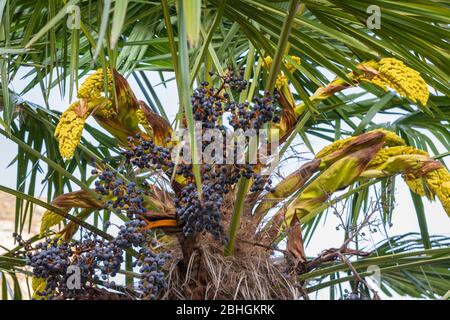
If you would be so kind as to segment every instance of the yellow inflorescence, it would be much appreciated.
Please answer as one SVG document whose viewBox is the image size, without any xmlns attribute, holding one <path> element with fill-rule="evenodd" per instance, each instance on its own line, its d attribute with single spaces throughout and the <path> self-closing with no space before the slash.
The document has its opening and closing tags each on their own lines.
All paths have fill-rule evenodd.
<svg viewBox="0 0 450 320">
<path fill-rule="evenodd" d="M 285 65 L 289 72 L 292 73 L 296 70 L 296 68 L 292 63 L 288 62 Z M 300 57 L 296 56 L 291 56 L 291 57 L 297 64 L 301 64 L 301 60 Z"/>
<path fill-rule="evenodd" d="M 358 137 L 355 136 L 353 137 L 349 137 L 344 139 L 338 140 L 325 147 L 317 153 L 315 157 L 316 159 L 321 158 L 330 154 L 348 145 L 352 141 Z M 405 145 L 405 141 L 397 135 L 394 132 L 382 129 L 376 129 L 369 132 L 383 132 L 385 135 L 384 140 L 385 142 L 385 146 L 392 146 Z"/>
<path fill-rule="evenodd" d="M 397 146 L 401 146 L 406 145 L 406 142 L 400 137 L 396 134 L 394 132 L 382 129 L 377 129 L 372 132 L 382 131 L 385 135 L 385 139 L 384 137 L 385 142 L 385 146 L 390 146 L 388 147 Z"/>
<path fill-rule="evenodd" d="M 279 90 L 288 83 L 288 79 L 286 75 L 282 72 L 277 76 L 277 77 L 275 85 L 275 88 Z M 272 57 L 268 56 L 267 56 L 263 58 L 262 57 L 261 63 L 264 68 L 268 70 L 271 66 L 273 61 Z M 291 73 L 295 72 L 296 68 L 293 64 L 287 61 L 284 64 L 287 70 Z M 291 58 L 298 64 L 302 63 L 300 57 L 296 56 L 291 56 Z"/>
<path fill-rule="evenodd" d="M 417 71 L 408 67 L 401 61 L 394 58 L 384 58 L 379 61 L 378 74 L 370 80 L 366 78 L 366 81 L 372 82 L 376 85 L 381 87 L 387 91 L 387 86 L 397 91 L 402 96 L 407 97 L 416 103 L 420 103 L 422 105 L 426 105 L 429 95 L 427 84 Z"/>
<path fill-rule="evenodd" d="M 147 118 L 142 110 L 143 109 L 138 109 L 136 112 L 138 119 L 139 123 L 145 130 L 148 133 L 152 132 L 152 129 L 149 124 Z"/>
<path fill-rule="evenodd" d="M 433 199 L 435 194 L 439 198 L 446 212 L 450 215 L 450 173 L 444 168 L 440 168 L 429 172 L 421 176 L 413 171 L 406 171 L 401 175 L 410 189 L 415 193 L 421 196 L 428 196 Z M 402 155 L 423 156 L 430 158 L 429 154 L 426 152 L 410 146 L 393 146 L 395 147 L 385 148 L 380 150 L 368 165 L 368 168 L 379 168 L 383 169 L 383 165 L 387 163 L 389 159 Z M 427 193 L 426 188 L 432 192 Z"/>
<path fill-rule="evenodd" d="M 450 217 L 450 173 L 445 168 L 441 168 L 427 173 L 425 176 L 428 186 L 433 193 L 437 195 L 442 204 L 445 211 Z"/>
<path fill-rule="evenodd" d="M 315 158 L 318 159 L 330 154 L 344 147 L 350 143 L 350 142 L 356 138 L 357 137 L 349 137 L 344 139 L 338 140 L 330 144 L 322 149 L 316 154 Z"/>
<path fill-rule="evenodd" d="M 84 126 L 86 117 L 90 114 L 86 112 L 82 117 L 75 111 L 75 107 L 79 106 L 79 102 L 75 102 L 63 113 L 57 126 L 55 130 L 55 136 L 58 141 L 59 145 L 60 154 L 64 159 L 68 159 L 72 158 L 78 144 L 79 144 Z"/>
<path fill-rule="evenodd" d="M 405 155 L 409 154 L 429 156 L 427 152 L 408 146 L 393 146 L 395 147 L 384 148 L 379 151 L 368 165 L 368 168 L 375 168 L 385 163 L 389 158 L 400 155 Z"/>
<path fill-rule="evenodd" d="M 432 193 L 430 196 L 433 197 L 433 194 L 437 196 L 442 204 L 445 211 L 450 217 L 450 174 L 445 168 L 441 168 L 436 170 L 429 172 L 422 177 L 414 175 L 413 173 L 405 173 L 403 177 L 412 191 L 419 195 L 423 196 L 427 195 L 425 191 L 424 183 Z"/>
<path fill-rule="evenodd" d="M 279 90 L 284 86 L 287 85 L 288 81 L 287 77 L 283 74 L 279 74 L 277 77 L 275 85 L 275 88 Z"/>
<path fill-rule="evenodd" d="M 270 68 L 273 61 L 273 59 L 269 56 L 265 56 L 267 57 L 262 58 L 262 66 L 267 69 L 269 69 Z"/>
<path fill-rule="evenodd" d="M 410 173 L 404 173 L 402 176 L 404 180 L 410 189 L 412 191 L 417 194 L 421 196 L 425 196 L 426 194 L 424 186 L 424 182 L 427 182 L 421 177 L 416 177 L 414 174 Z"/>
<path fill-rule="evenodd" d="M 112 103 L 113 102 L 111 102 L 106 105 L 101 107 L 102 108 L 95 109 L 94 117 L 95 116 L 99 116 L 103 118 L 108 120 L 113 119 L 117 116 L 117 113 Z"/>
<path fill-rule="evenodd" d="M 101 96 L 101 92 L 103 92 L 105 88 L 104 87 L 104 82 L 103 69 L 100 68 L 94 73 L 87 78 L 80 87 L 77 94 L 78 98 L 93 99 Z M 112 90 L 112 75 L 108 68 L 107 70 L 107 89 L 110 93 Z"/>
</svg>

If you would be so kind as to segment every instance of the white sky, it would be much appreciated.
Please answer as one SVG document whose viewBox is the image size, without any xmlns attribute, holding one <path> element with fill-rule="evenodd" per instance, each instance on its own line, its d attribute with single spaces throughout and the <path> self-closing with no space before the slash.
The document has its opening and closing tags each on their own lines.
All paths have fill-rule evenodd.
<svg viewBox="0 0 450 320">
<path fill-rule="evenodd" d="M 390 236 L 412 232 L 419 232 L 419 228 L 413 204 L 411 200 L 408 188 L 401 178 L 397 178 L 396 188 L 396 196 L 397 202 L 393 219 L 393 226 L 388 229 L 388 235 Z M 338 218 L 329 214 L 325 224 L 320 225 L 313 239 L 306 249 L 308 255 L 313 256 L 328 248 L 340 246 L 343 240 L 343 231 L 336 231 L 336 227 L 339 223 Z M 16 145 L 2 136 L 0 136 L 0 145 L 1 149 L 0 164 L 0 183 L 9 187 L 15 188 L 16 175 L 16 169 L 15 165 L 9 168 L 6 166 L 11 162 L 17 151 Z M 439 202 L 430 203 L 427 199 L 423 199 L 426 213 L 430 235 L 437 234 L 450 235 L 450 220 Z M 169 117 L 173 119 L 178 109 L 178 104 L 177 91 L 175 85 L 175 81 L 170 81 L 167 89 L 161 85 L 154 87 Z M 49 103 L 51 108 L 56 110 L 63 111 L 69 104 L 68 97 L 61 98 L 57 89 L 50 96 Z M 37 86 L 26 94 L 23 98 L 33 102 L 44 107 L 44 101 L 39 86 Z M 27 80 L 16 79 L 9 88 L 19 93 L 27 83 Z M 137 84 L 131 76 L 129 81 L 138 98 L 145 101 L 145 99 Z M 317 151 L 326 144 L 322 141 L 314 136 L 310 136 L 310 141 Z M 147 73 L 153 85 L 159 83 L 160 79 L 158 73 Z M 386 238 L 386 235 L 380 232 L 372 234 L 374 243 Z M 88 119 L 88 123 L 98 127 L 93 119 Z M 165 74 L 166 79 L 170 78 L 172 74 Z M 439 150 L 443 152 L 446 150 Z"/>
</svg>

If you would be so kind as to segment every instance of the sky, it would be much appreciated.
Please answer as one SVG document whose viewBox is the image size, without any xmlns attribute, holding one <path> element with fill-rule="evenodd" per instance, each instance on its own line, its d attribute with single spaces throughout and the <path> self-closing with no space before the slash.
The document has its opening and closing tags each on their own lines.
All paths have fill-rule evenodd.
<svg viewBox="0 0 450 320">
<path fill-rule="evenodd" d="M 387 231 L 386 235 L 383 230 L 376 233 L 369 233 L 367 246 L 373 248 L 377 242 L 385 239 L 388 234 L 390 236 L 412 232 L 419 232 L 419 227 L 409 190 L 401 178 L 397 176 L 396 191 L 396 205 L 393 217 L 392 226 Z M 328 215 L 326 220 L 322 219 L 320 228 L 306 248 L 307 256 L 315 256 L 325 249 L 339 246 L 343 241 L 343 230 L 335 230 L 340 221 L 333 215 Z M 0 135 L 0 146 L 1 150 L 0 163 L 0 183 L 15 189 L 16 175 L 16 166 L 7 167 L 17 152 L 17 148 L 15 144 Z M 425 207 L 426 216 L 430 234 L 437 234 L 450 236 L 450 220 L 439 202 L 433 202 L 423 199 Z M 177 91 L 174 80 L 167 84 L 167 89 L 162 85 L 155 86 L 155 90 L 164 107 L 170 119 L 173 119 L 178 109 Z M 69 104 L 68 97 L 60 97 L 58 90 L 54 90 L 50 96 L 49 102 L 51 109 L 64 111 Z M 31 101 L 41 106 L 45 105 L 38 85 L 22 97 L 26 100 Z M 19 79 L 20 73 L 9 87 L 14 91 L 19 92 L 27 85 L 27 79 Z M 130 76 L 129 81 L 138 99 L 145 100 L 144 96 L 134 79 Z M 326 145 L 323 141 L 314 136 L 309 136 L 310 140 L 316 152 Z M 158 73 L 147 72 L 147 76 L 153 85 L 160 83 L 160 79 Z M 99 128 L 94 119 L 88 119 L 88 123 Z M 173 76 L 169 73 L 165 73 L 166 79 Z M 306 147 L 300 146 L 301 151 L 307 151 Z M 379 119 L 378 120 L 388 121 L 391 119 Z M 309 154 L 310 159 L 314 156 Z M 296 168 L 291 166 L 291 170 Z M 443 152 L 448 150 L 439 150 Z"/>
</svg>

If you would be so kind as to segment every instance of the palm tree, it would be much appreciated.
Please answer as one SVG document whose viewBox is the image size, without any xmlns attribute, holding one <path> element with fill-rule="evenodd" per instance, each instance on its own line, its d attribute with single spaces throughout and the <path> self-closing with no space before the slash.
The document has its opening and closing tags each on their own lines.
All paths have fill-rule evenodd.
<svg viewBox="0 0 450 320">
<path fill-rule="evenodd" d="M 44 239 L 57 238 L 72 243 L 87 231 L 110 243 L 114 238 L 106 221 L 118 224 L 129 220 L 122 210 L 114 210 L 93 191 L 95 177 L 90 174 L 93 159 L 99 171 L 108 170 L 128 183 L 145 181 L 145 233 L 158 240 L 153 252 L 170 251 L 172 256 L 163 267 L 169 287 L 159 292 L 158 298 L 268 298 L 272 299 L 307 298 L 319 290 L 328 289 L 330 298 L 379 298 L 379 292 L 367 280 L 374 265 L 381 274 L 379 288 L 383 293 L 425 298 L 448 297 L 450 248 L 448 237 L 429 234 L 422 196 L 439 200 L 450 215 L 450 178 L 444 162 L 450 148 L 449 103 L 448 29 L 450 10 L 444 1 L 320 1 L 184 0 L 138 1 L 26 1 L 0 2 L 2 114 L 0 133 L 17 144 L 17 188 L 13 189 L 0 185 L 0 189 L 17 197 L 15 233 L 21 234 L 32 221 L 32 204 L 48 209 L 41 223 L 41 233 L 8 249 L 0 258 L 3 298 L 7 298 L 7 278 L 13 279 L 15 299 L 23 296 L 16 278 L 19 272 L 34 278 L 37 288 L 40 280 L 27 266 L 22 252 Z M 273 101 L 280 106 L 280 121 L 267 121 L 266 127 L 279 134 L 278 167 L 271 171 L 272 191 L 251 188 L 257 179 L 268 184 L 269 177 L 258 174 L 267 167 L 259 163 L 252 168 L 254 175 L 242 176 L 229 186 L 219 213 L 224 236 L 217 240 L 208 232 L 186 233 L 186 221 L 177 212 L 182 191 L 189 188 L 203 202 L 205 164 L 193 164 L 187 177 L 166 168 L 166 161 L 156 175 L 153 167 L 137 171 L 135 166 L 121 171 L 123 150 L 134 150 L 134 140 L 128 145 L 128 135 L 169 149 L 166 139 L 174 129 L 187 128 L 193 152 L 197 149 L 191 94 L 204 82 L 219 88 L 220 98 L 238 104 L 276 90 Z M 368 251 L 363 229 L 389 228 L 394 211 L 396 180 L 399 174 L 407 182 L 415 208 L 421 233 L 388 237 Z M 125 275 L 123 283 L 111 286 L 105 279 L 95 279 L 89 298 L 123 297 L 134 298 L 149 297 L 132 285 L 142 277 L 131 264 L 142 254 L 128 247 L 118 273 Z M 314 257 L 304 254 L 311 236 L 323 237 L 320 224 L 335 213 L 346 240 Z M 163 86 L 175 80 L 180 104 L 176 119 L 170 119 L 148 78 L 148 72 L 158 72 Z M 63 115 L 53 109 L 47 100 L 55 89 L 74 102 Z M 47 106 L 23 100 L 21 96 L 39 85 Z M 7 85 L 25 70 L 28 84 L 22 92 L 13 92 Z M 37 174 L 44 171 L 47 201 L 36 197 Z M 235 76 L 249 85 L 235 93 L 223 80 Z M 131 76 L 145 95 L 146 102 L 137 100 L 127 80 Z M 313 159 L 301 160 L 299 144 L 314 155 Z M 368 19 L 382 19 L 379 28 L 368 28 Z M 103 129 L 84 123 L 88 116 L 94 117 Z M 311 137 L 328 145 L 318 153 Z M 381 10 L 380 17 L 367 10 L 370 4 Z M 352 289 L 347 295 L 341 291 L 345 283 Z M 89 74 L 88 80 L 79 86 L 77 80 Z M 287 163 L 293 171 L 286 175 L 283 169 Z M 378 115 L 388 116 L 389 122 L 380 121 Z"/>
</svg>

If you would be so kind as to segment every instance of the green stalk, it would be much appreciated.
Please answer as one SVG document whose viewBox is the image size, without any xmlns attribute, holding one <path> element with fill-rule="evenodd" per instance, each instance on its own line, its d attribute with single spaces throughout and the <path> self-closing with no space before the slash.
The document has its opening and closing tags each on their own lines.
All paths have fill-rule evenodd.
<svg viewBox="0 0 450 320">
<path fill-rule="evenodd" d="M 240 224 L 240 220 L 242 215 L 245 198 L 249 188 L 251 180 L 241 177 L 238 182 L 236 189 L 237 189 L 234 210 L 233 208 L 233 213 L 229 227 L 229 239 L 224 249 L 224 256 L 230 256 L 234 254 L 234 250 L 237 232 Z M 250 77 L 251 71 L 253 69 L 254 53 L 254 47 L 250 43 L 250 49 L 247 58 L 246 71 L 245 69 L 244 76 L 247 81 Z M 251 89 L 248 96 L 241 94 L 239 98 L 239 102 L 244 102 L 246 97 L 250 101 L 253 94 L 253 92 Z M 249 152 L 257 152 L 257 150 L 247 150 L 247 156 Z M 254 82 L 256 82 L 256 78 Z"/>
<path fill-rule="evenodd" d="M 244 203 L 245 197 L 247 193 L 250 182 L 248 178 L 241 177 L 237 185 L 237 192 L 236 196 L 234 209 L 232 217 L 229 228 L 229 239 L 224 249 L 224 256 L 231 256 L 234 254 L 234 250 L 237 232 L 239 228 L 240 220 L 242 214 Z"/>
<path fill-rule="evenodd" d="M 275 54 L 272 63 L 269 75 L 269 78 L 266 85 L 266 90 L 270 92 L 274 89 L 277 77 L 280 71 L 283 60 L 285 50 L 287 46 L 290 32 L 292 27 L 292 24 L 299 8 L 300 0 L 290 0 L 286 18 L 283 25 Z"/>
<path fill-rule="evenodd" d="M 211 42 L 214 32 L 216 28 L 221 20 L 224 10 L 226 4 L 226 0 L 220 2 L 217 13 L 208 32 L 208 33 L 204 39 L 200 52 L 197 57 L 194 64 L 190 78 L 191 78 L 190 85 L 192 86 L 195 80 L 195 78 L 199 70 L 201 63 L 203 60 Z"/>
<path fill-rule="evenodd" d="M 420 196 L 414 193 L 410 190 L 411 198 L 412 198 L 416 213 L 420 230 L 421 236 L 422 241 L 425 249 L 430 249 L 431 247 L 431 242 L 428 230 L 426 217 L 423 202 Z"/>
<path fill-rule="evenodd" d="M 188 43 L 186 27 L 186 18 L 182 0 L 177 0 L 178 20 L 179 44 L 179 64 L 181 91 L 182 95 L 180 97 L 181 106 L 184 106 L 185 116 L 190 137 L 193 170 L 198 194 L 200 199 L 202 198 L 202 194 L 200 170 L 199 161 L 197 151 L 198 150 L 196 137 L 195 136 L 195 129 L 193 113 L 190 103 L 190 90 L 189 67 L 189 60 Z"/>
</svg>

